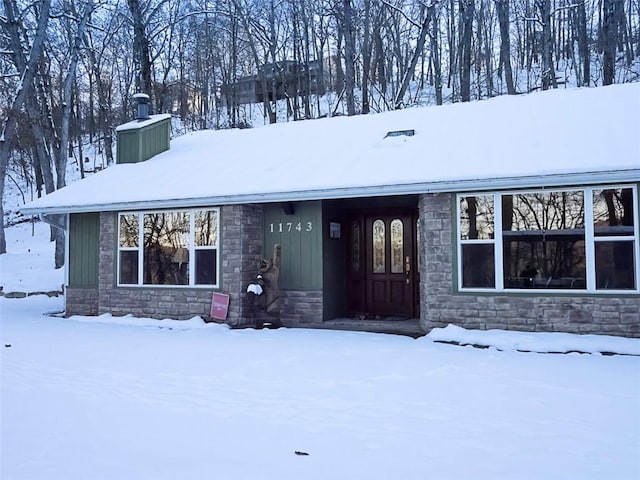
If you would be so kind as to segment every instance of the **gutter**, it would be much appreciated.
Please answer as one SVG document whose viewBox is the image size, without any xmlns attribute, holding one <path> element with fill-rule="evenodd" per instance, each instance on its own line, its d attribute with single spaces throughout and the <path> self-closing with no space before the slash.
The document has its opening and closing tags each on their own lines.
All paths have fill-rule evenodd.
<svg viewBox="0 0 640 480">
<path fill-rule="evenodd" d="M 68 212 L 44 213 L 43 209 L 38 215 L 41 221 L 66 232 L 68 225 L 67 221 L 68 217 L 65 213 Z M 38 212 L 34 212 L 33 214 Z"/>
<path fill-rule="evenodd" d="M 433 182 L 420 182 L 404 184 L 318 189 L 299 191 L 292 191 L 211 196 L 203 197 L 118 202 L 97 204 L 68 205 L 45 207 L 22 208 L 21 212 L 26 215 L 32 214 L 49 215 L 72 213 L 82 213 L 106 211 L 123 211 L 177 208 L 189 208 L 202 206 L 267 203 L 339 199 L 361 197 L 373 197 L 433 193 L 457 193 L 536 188 L 583 186 L 603 184 L 632 183 L 640 183 L 640 168 L 601 172 L 569 173 L 483 179 L 450 180 Z"/>
</svg>

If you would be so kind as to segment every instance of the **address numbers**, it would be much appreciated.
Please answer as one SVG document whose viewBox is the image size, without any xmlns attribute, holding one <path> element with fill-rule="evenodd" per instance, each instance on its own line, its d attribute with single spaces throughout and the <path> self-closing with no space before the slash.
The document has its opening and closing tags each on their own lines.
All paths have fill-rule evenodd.
<svg viewBox="0 0 640 480">
<path fill-rule="evenodd" d="M 270 223 L 270 233 L 285 233 L 294 231 L 301 232 L 308 232 L 312 231 L 313 227 L 313 222 L 300 222 L 296 223 L 292 222 L 288 222 L 284 223 Z"/>
</svg>

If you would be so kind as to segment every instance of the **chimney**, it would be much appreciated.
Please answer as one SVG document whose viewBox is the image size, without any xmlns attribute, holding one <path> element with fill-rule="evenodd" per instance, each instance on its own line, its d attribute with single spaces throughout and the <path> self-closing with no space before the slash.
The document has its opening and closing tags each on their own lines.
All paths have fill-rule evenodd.
<svg viewBox="0 0 640 480">
<path fill-rule="evenodd" d="M 124 124 L 116 127 L 117 137 L 117 164 L 141 162 L 169 149 L 170 145 L 171 115 L 165 114 L 149 115 L 149 95 L 142 93 L 136 93 L 131 97 L 136 107 L 135 119 Z"/>
<path fill-rule="evenodd" d="M 140 121 L 149 119 L 149 102 L 150 98 L 149 95 L 142 93 L 135 93 L 132 97 L 136 105 L 136 120 Z"/>
</svg>

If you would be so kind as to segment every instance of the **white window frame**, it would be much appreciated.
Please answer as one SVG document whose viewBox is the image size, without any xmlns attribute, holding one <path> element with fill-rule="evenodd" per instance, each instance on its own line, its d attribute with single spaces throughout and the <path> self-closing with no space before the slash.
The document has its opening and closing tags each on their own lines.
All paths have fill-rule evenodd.
<svg viewBox="0 0 640 480">
<path fill-rule="evenodd" d="M 118 212 L 117 219 L 116 254 L 116 283 L 117 287 L 172 288 L 178 288 L 219 289 L 221 282 L 221 268 L 220 241 L 221 237 L 220 220 L 220 207 L 200 207 L 202 208 L 135 211 L 128 211 Z M 168 213 L 185 213 L 189 213 L 190 230 L 189 235 L 189 285 L 168 285 L 144 284 L 144 216 L 149 214 Z M 196 211 L 216 211 L 217 225 L 217 243 L 213 246 L 195 246 L 195 215 Z M 216 250 L 216 284 L 195 284 L 196 270 L 195 254 L 196 250 Z M 120 283 L 120 251 L 138 251 L 138 282 L 134 284 Z M 138 247 L 120 247 L 120 240 L 121 216 L 138 215 Z"/>
<path fill-rule="evenodd" d="M 457 259 L 457 289 L 461 292 L 500 292 L 536 295 L 551 293 L 568 295 L 577 294 L 619 295 L 640 294 L 640 236 L 638 192 L 637 185 L 633 184 L 614 185 L 596 185 L 585 187 L 552 187 L 522 190 L 510 190 L 491 192 L 474 192 L 460 193 L 456 195 L 456 237 Z M 584 200 L 586 284 L 584 289 L 521 288 L 504 288 L 503 255 L 502 215 L 502 195 L 509 195 L 539 193 L 544 191 L 560 192 L 567 191 L 582 191 Z M 634 248 L 635 276 L 635 289 L 596 289 L 595 243 L 605 241 L 633 241 Z M 631 189 L 633 194 L 634 216 L 634 228 L 633 235 L 615 236 L 595 236 L 594 227 L 593 192 L 601 189 Z M 461 201 L 462 197 L 487 196 L 492 196 L 494 201 L 494 238 L 483 240 L 461 240 Z M 480 244 L 494 243 L 494 251 L 495 288 L 463 287 L 463 267 L 462 246 L 466 244 Z"/>
</svg>

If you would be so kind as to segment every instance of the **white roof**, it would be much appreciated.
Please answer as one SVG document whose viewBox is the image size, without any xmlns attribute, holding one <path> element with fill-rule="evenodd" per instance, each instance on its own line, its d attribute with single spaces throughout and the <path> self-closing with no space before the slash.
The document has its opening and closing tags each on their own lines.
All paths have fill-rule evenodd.
<svg viewBox="0 0 640 480">
<path fill-rule="evenodd" d="M 640 182 L 640 83 L 594 88 L 557 90 L 519 96 L 503 96 L 480 102 L 416 108 L 377 114 L 293 122 L 242 130 L 199 131 L 174 139 L 170 150 L 141 163 L 116 165 L 35 201 L 22 208 L 24 214 L 78 212 L 177 207 L 435 192 L 446 192 L 603 183 Z M 388 131 L 415 129 L 415 135 L 384 138 Z"/>
<path fill-rule="evenodd" d="M 159 122 L 171 118 L 171 114 L 158 114 L 154 115 L 150 115 L 148 119 L 136 119 L 122 125 L 116 127 L 116 131 L 137 130 L 142 128 Z M 148 95 L 144 94 L 136 94 L 132 97 L 136 98 L 137 95 L 145 95 L 148 99 Z"/>
</svg>

